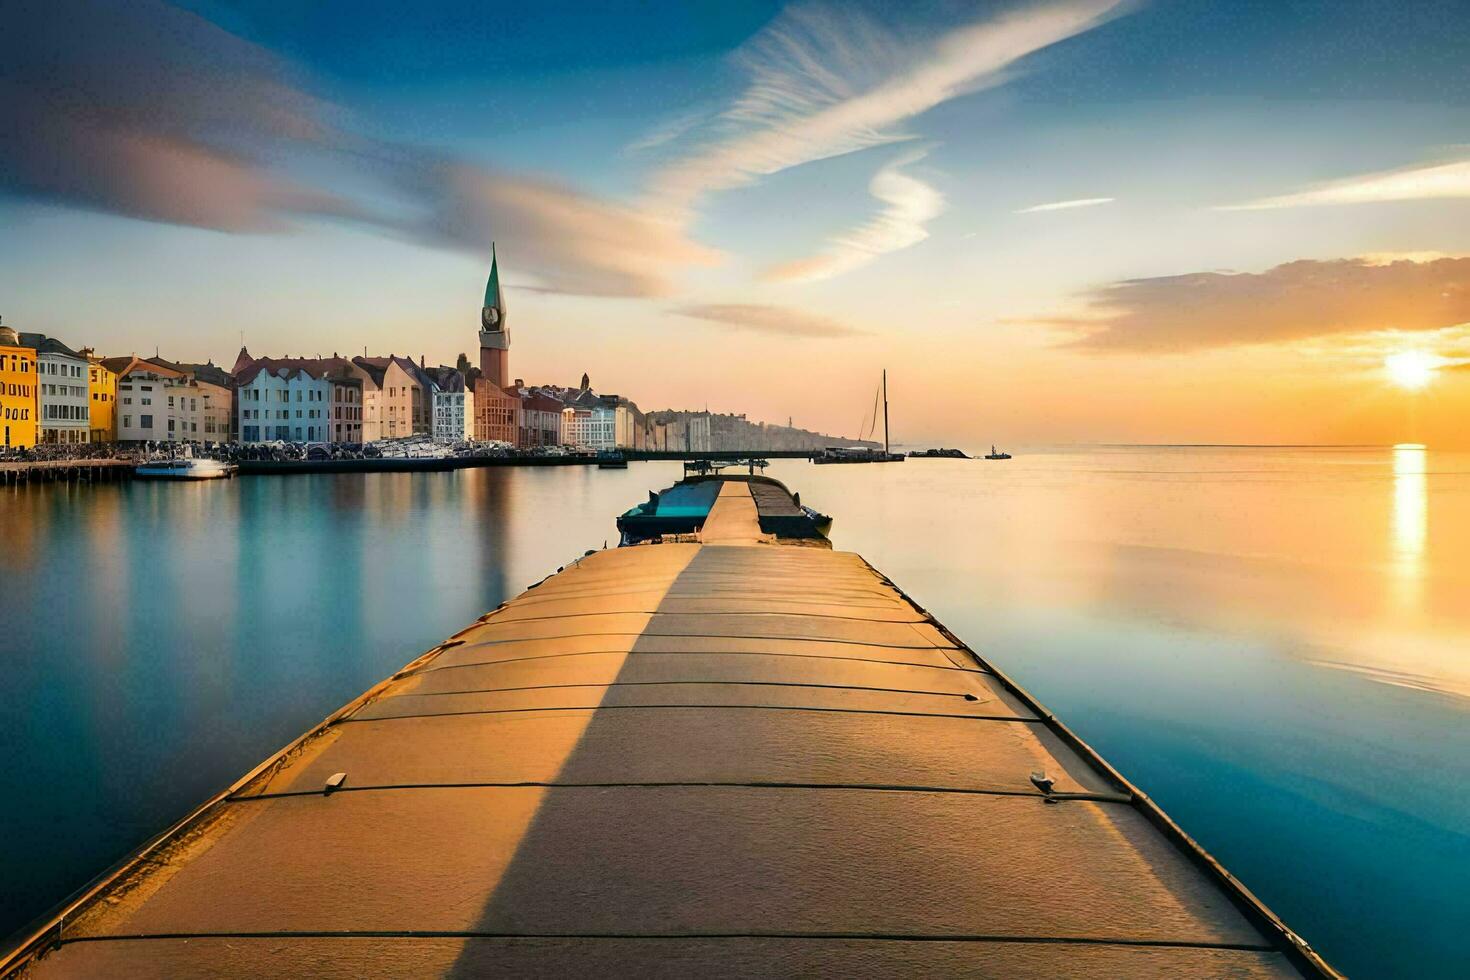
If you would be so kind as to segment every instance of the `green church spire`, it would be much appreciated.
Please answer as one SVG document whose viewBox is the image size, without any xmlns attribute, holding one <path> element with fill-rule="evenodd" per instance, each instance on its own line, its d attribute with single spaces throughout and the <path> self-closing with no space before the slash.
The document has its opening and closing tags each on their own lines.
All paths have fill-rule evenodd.
<svg viewBox="0 0 1470 980">
<path fill-rule="evenodd" d="M 498 264 L 493 243 L 492 244 L 492 264 L 487 282 L 481 316 L 481 330 L 492 332 L 504 332 L 506 328 L 505 323 L 505 305 L 498 275 Z"/>
<path fill-rule="evenodd" d="M 484 307 L 503 310 L 498 274 L 498 268 L 494 245 L 492 243 L 492 265 L 487 282 L 484 299 Z"/>
</svg>

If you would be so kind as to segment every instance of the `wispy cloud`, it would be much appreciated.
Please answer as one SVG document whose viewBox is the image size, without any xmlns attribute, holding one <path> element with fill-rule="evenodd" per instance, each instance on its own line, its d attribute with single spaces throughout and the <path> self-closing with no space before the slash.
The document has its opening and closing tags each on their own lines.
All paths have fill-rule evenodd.
<svg viewBox="0 0 1470 980">
<path fill-rule="evenodd" d="M 1081 333 L 1071 345 L 1099 350 L 1180 351 L 1285 341 L 1382 330 L 1429 331 L 1470 323 L 1470 256 L 1419 262 L 1403 260 L 1380 265 L 1360 258 L 1325 261 L 1301 260 L 1280 265 L 1261 273 L 1202 272 L 1176 276 L 1119 281 L 1086 294 L 1087 314 L 1051 319 L 1048 324 Z"/>
<path fill-rule="evenodd" d="M 965 24 L 934 39 L 917 40 L 842 7 L 804 4 L 786 10 L 741 52 L 738 61 L 748 72 L 750 84 L 732 106 L 712 121 L 699 148 L 654 173 L 649 196 L 672 214 L 687 214 L 708 194 L 743 186 L 788 168 L 912 137 L 899 124 L 952 98 L 1003 82 L 1006 71 L 1025 56 L 1096 26 L 1119 5 L 1119 0 L 1073 0 L 1040 4 Z"/>
<path fill-rule="evenodd" d="M 1359 175 L 1321 184 L 1303 191 L 1265 198 L 1241 204 L 1222 206 L 1215 209 L 1226 211 L 1259 210 L 1312 206 L 1336 205 L 1470 197 L 1470 160 L 1420 166 Z"/>
<path fill-rule="evenodd" d="M 196 16 L 151 0 L 124 5 L 57 0 L 7 15 L 6 66 L 0 78 L 0 131 L 7 133 L 0 192 L 155 221 L 228 231 L 275 231 L 287 227 L 292 214 L 349 213 L 354 207 L 332 194 L 307 188 L 262 166 L 260 161 L 285 148 L 307 153 L 327 146 L 333 138 L 322 122 L 330 108 L 291 85 L 286 66 L 273 56 Z"/>
<path fill-rule="evenodd" d="M 674 308 L 671 313 L 712 322 L 729 329 L 806 337 L 827 337 L 850 336 L 865 333 L 841 322 L 824 316 L 777 306 L 754 304 L 695 304 Z"/>
<path fill-rule="evenodd" d="M 654 297 L 669 295 L 675 289 L 671 272 L 692 266 L 709 266 L 719 262 L 719 253 L 689 240 L 678 226 L 637 209 L 601 200 L 548 180 L 501 173 L 460 160 L 412 151 L 394 153 L 396 179 L 416 208 L 410 216 L 392 219 L 391 226 L 422 242 L 487 255 L 493 240 L 518 268 L 527 269 L 550 290 L 583 295 Z"/>
<path fill-rule="evenodd" d="M 929 237 L 926 224 L 944 211 L 944 197 L 938 190 L 918 178 L 903 172 L 902 168 L 923 159 L 927 151 L 921 151 L 901 157 L 879 170 L 870 181 L 869 192 L 884 205 L 879 213 L 857 227 L 830 239 L 823 253 L 781 264 L 767 271 L 762 278 L 773 281 L 811 281 L 830 278 L 867 264 L 880 255 L 911 246 Z"/>
<path fill-rule="evenodd" d="M 348 129 L 341 111 L 305 92 L 282 60 L 195 15 L 153 0 L 117 4 L 91 0 L 57 0 L 23 9 L 7 21 L 6 71 L 0 78 L 0 131 L 9 134 L 0 167 L 0 193 L 146 220 L 237 233 L 286 232 L 303 218 L 329 216 L 417 242 L 484 255 L 493 239 L 515 266 L 552 291 L 616 296 L 665 296 L 681 267 L 714 263 L 718 254 L 689 240 L 681 228 L 641 210 L 595 198 L 547 179 L 509 174 L 412 146 L 374 141 Z M 377 181 L 381 192 L 347 194 L 327 187 L 363 187 Z M 319 174 L 317 187 L 284 171 Z"/>
<path fill-rule="evenodd" d="M 1036 205 L 1014 211 L 1015 214 L 1024 214 L 1065 210 L 1090 207 L 1113 203 L 1116 199 L 1112 197 L 1099 197 L 1096 198 L 1075 199 Z"/>
</svg>

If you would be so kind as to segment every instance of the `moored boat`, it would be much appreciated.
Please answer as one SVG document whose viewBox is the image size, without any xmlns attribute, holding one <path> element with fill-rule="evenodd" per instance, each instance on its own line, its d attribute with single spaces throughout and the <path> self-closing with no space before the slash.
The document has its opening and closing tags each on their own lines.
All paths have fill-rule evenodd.
<svg viewBox="0 0 1470 980">
<path fill-rule="evenodd" d="M 988 460 L 1003 460 L 1013 458 L 1010 454 L 998 451 L 993 444 L 990 452 L 983 457 Z"/>
<path fill-rule="evenodd" d="M 238 471 L 238 466 L 232 463 L 211 459 L 189 458 L 151 460 L 135 467 L 134 474 L 136 478 L 145 479 L 176 480 L 207 480 L 232 478 Z"/>
</svg>

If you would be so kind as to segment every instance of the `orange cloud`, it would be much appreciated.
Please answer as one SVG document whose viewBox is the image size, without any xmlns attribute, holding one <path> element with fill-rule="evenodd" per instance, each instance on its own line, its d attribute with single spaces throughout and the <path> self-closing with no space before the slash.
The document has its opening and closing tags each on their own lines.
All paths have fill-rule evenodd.
<svg viewBox="0 0 1470 980">
<path fill-rule="evenodd" d="M 1470 323 L 1470 256 L 1419 262 L 1403 260 L 1379 265 L 1361 258 L 1326 261 L 1301 260 L 1277 266 L 1262 273 L 1201 272 L 1167 277 L 1124 280 L 1087 293 L 1089 309 L 1086 316 L 1051 319 L 1050 325 L 1085 331 L 1072 345 L 1097 350 L 1178 351 L 1275 342 L 1380 330 L 1425 331 Z"/>
</svg>

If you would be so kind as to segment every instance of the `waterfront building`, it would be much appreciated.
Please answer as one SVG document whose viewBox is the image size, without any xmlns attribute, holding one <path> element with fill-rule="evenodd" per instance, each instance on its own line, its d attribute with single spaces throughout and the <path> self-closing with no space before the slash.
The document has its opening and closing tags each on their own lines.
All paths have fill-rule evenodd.
<svg viewBox="0 0 1470 980">
<path fill-rule="evenodd" d="M 421 366 L 408 358 L 391 355 L 387 357 L 354 357 L 351 362 L 362 370 L 371 382 L 371 388 L 364 386 L 364 438 L 368 440 L 404 438 L 415 435 L 431 435 L 434 383 Z"/>
<path fill-rule="evenodd" d="M 329 389 L 329 437 L 332 442 L 353 443 L 364 443 L 364 413 L 363 398 L 365 381 L 359 369 L 355 373 L 349 361 L 347 365 L 330 370 L 327 377 Z"/>
<path fill-rule="evenodd" d="M 474 434 L 475 441 L 498 441 L 514 446 L 519 444 L 521 398 L 506 392 L 510 380 L 508 354 L 510 342 L 504 296 L 499 280 L 497 259 L 492 248 L 492 262 L 480 315 L 480 376 L 475 379 L 473 389 L 475 415 Z"/>
<path fill-rule="evenodd" d="M 426 371 L 434 383 L 432 436 L 436 442 L 455 443 L 470 441 L 473 437 L 475 415 L 474 410 L 474 392 L 467 389 L 463 373 L 454 368 L 442 366 Z"/>
<path fill-rule="evenodd" d="M 234 397 L 223 371 L 211 365 L 183 365 L 157 357 L 146 359 L 129 355 L 103 359 L 99 364 L 117 377 L 116 438 L 119 442 L 221 442 L 230 440 Z M 206 380 L 191 373 L 189 368 L 211 367 L 215 373 L 205 372 Z"/>
<path fill-rule="evenodd" d="M 275 441 L 316 442 L 328 440 L 328 401 L 330 393 L 328 374 L 333 365 L 329 359 L 283 359 L 256 358 L 236 374 L 239 438 L 244 443 Z"/>
<path fill-rule="evenodd" d="M 0 446 L 15 448 L 31 448 L 37 443 L 37 356 L 34 348 L 22 343 L 15 329 L 0 324 Z"/>
<path fill-rule="evenodd" d="M 604 404 L 610 404 L 614 411 L 614 439 L 616 447 L 642 450 L 648 448 L 648 421 L 635 403 L 621 396 L 603 396 Z"/>
<path fill-rule="evenodd" d="M 43 443 L 78 444 L 90 442 L 90 398 L 88 386 L 88 361 L 86 357 L 57 340 L 41 334 L 21 333 L 19 337 L 22 346 L 35 349 L 37 366 L 38 424 L 38 441 Z"/>
<path fill-rule="evenodd" d="M 209 401 L 201 404 L 203 414 L 199 420 L 199 432 L 206 441 L 238 440 L 237 415 L 234 409 L 235 393 L 235 377 L 209 360 L 203 363 L 173 362 L 156 356 L 146 360 L 150 363 L 179 372 L 195 380 Z"/>
<path fill-rule="evenodd" d="M 90 416 L 89 423 L 92 443 L 117 441 L 116 407 L 118 376 L 104 365 L 92 348 L 83 348 L 80 353 L 89 361 L 88 375 L 90 400 Z"/>
<path fill-rule="evenodd" d="M 598 451 L 609 451 L 616 448 L 617 419 L 616 406 L 599 403 L 591 406 L 569 405 L 563 409 L 560 436 L 562 444 Z"/>
<path fill-rule="evenodd" d="M 506 393 L 519 397 L 521 403 L 516 444 L 518 448 L 533 448 L 560 445 L 561 441 L 561 424 L 564 402 L 544 388 L 525 388 L 523 380 L 517 379 L 514 386 Z"/>
</svg>

